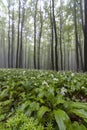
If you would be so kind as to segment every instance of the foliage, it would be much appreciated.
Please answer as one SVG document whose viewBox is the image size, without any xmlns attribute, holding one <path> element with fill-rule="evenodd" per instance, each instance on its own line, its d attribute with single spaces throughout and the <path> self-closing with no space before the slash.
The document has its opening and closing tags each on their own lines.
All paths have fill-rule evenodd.
<svg viewBox="0 0 87 130">
<path fill-rule="evenodd" d="M 27 117 L 27 116 L 20 111 L 18 111 L 15 116 L 11 117 L 7 122 L 6 126 L 11 129 L 25 130 L 43 130 L 43 127 L 40 125 L 38 125 L 38 122 L 32 118 Z"/>
<path fill-rule="evenodd" d="M 0 70 L 0 128 L 3 130 L 17 129 L 22 130 L 40 130 L 70 130 L 74 130 L 72 129 L 81 130 L 86 130 L 87 128 L 87 78 L 87 74 L 78 73 L 66 72 L 41 71 L 26 70 L 20 69 L 4 69 Z"/>
</svg>

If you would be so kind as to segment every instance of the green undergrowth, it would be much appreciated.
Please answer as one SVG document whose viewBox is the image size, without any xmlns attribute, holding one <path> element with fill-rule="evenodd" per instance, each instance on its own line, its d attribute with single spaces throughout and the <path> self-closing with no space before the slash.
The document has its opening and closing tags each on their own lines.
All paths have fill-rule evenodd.
<svg viewBox="0 0 87 130">
<path fill-rule="evenodd" d="M 80 73 L 64 72 L 44 71 L 40 71 L 18 69 L 1 69 L 0 72 L 0 130 L 87 130 L 87 74 Z"/>
</svg>

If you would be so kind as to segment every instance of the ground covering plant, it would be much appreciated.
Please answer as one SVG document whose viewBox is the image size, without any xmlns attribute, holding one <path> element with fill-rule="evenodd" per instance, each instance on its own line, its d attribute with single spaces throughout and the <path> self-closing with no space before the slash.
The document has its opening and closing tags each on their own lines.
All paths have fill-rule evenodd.
<svg viewBox="0 0 87 130">
<path fill-rule="evenodd" d="M 80 73 L 66 72 L 45 71 L 40 70 L 40 71 L 35 70 L 19 69 L 1 69 L 0 72 L 0 130 L 87 130 L 87 74 Z"/>
</svg>

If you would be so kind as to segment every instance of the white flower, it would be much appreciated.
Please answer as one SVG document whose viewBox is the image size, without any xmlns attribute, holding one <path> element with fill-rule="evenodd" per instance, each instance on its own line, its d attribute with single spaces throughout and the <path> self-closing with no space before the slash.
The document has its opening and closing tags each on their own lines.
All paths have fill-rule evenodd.
<svg viewBox="0 0 87 130">
<path fill-rule="evenodd" d="M 83 89 L 86 87 L 82 86 L 82 90 Z"/>
<path fill-rule="evenodd" d="M 64 94 L 67 93 L 67 89 L 63 87 L 62 86 L 60 94 L 61 93 L 62 95 L 66 95 Z"/>
<path fill-rule="evenodd" d="M 44 80 L 42 83 L 42 85 L 47 85 L 45 86 L 49 87 L 48 83 Z"/>
<path fill-rule="evenodd" d="M 72 78 L 75 74 L 73 73 L 71 74 Z"/>
<path fill-rule="evenodd" d="M 58 81 L 58 79 L 57 78 L 53 78 L 54 81 Z"/>
</svg>

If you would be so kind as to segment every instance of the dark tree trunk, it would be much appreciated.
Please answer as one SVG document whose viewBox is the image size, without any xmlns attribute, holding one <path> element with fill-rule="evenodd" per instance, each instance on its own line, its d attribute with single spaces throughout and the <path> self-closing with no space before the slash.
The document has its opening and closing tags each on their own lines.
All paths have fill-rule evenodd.
<svg viewBox="0 0 87 130">
<path fill-rule="evenodd" d="M 69 48 L 70 44 L 69 43 L 69 31 L 68 33 L 68 70 L 70 70 L 70 66 L 69 61 L 70 57 Z"/>
<path fill-rule="evenodd" d="M 57 72 L 58 70 L 58 40 L 57 31 L 55 18 L 54 9 L 54 0 L 52 0 L 52 4 L 53 16 L 53 23 L 55 35 L 55 68 Z"/>
<path fill-rule="evenodd" d="M 80 42 L 78 44 L 80 54 L 81 64 L 81 68 L 83 71 L 83 59 L 82 54 L 82 50 Z"/>
<path fill-rule="evenodd" d="M 40 69 L 40 52 L 41 40 L 42 32 L 43 22 L 43 18 L 41 10 L 40 11 L 40 23 L 41 25 L 39 34 L 38 47 L 38 69 Z"/>
<path fill-rule="evenodd" d="M 21 5 L 20 0 L 19 1 L 19 13 L 18 26 L 18 31 L 17 42 L 17 46 L 16 59 L 16 68 L 19 68 L 19 51 L 20 39 L 20 30 L 19 32 L 20 26 L 20 3 Z"/>
<path fill-rule="evenodd" d="M 82 4 L 82 0 L 80 0 L 80 13 L 82 26 L 83 34 L 84 32 L 84 28 L 83 15 L 83 11 Z"/>
<path fill-rule="evenodd" d="M 60 51 L 61 63 L 61 70 L 63 70 L 63 60 L 62 57 L 63 59 L 62 54 L 62 13 L 61 9 L 62 5 L 62 1 L 61 0 L 60 11 Z"/>
<path fill-rule="evenodd" d="M 65 42 L 64 43 L 64 62 L 63 60 L 64 64 L 64 71 L 66 68 L 66 53 Z M 63 42 L 65 38 L 63 34 Z"/>
<path fill-rule="evenodd" d="M 10 45 L 10 0 L 8 2 L 8 9 L 9 21 L 8 34 L 8 68 L 10 68 L 10 48 L 11 50 Z"/>
<path fill-rule="evenodd" d="M 25 57 L 25 68 L 27 68 L 27 59 L 28 61 L 27 56 L 28 45 L 27 42 L 27 35 L 26 37 L 26 41 L 25 48 L 25 52 L 24 50 L 25 54 L 24 53 Z"/>
<path fill-rule="evenodd" d="M 14 33 L 14 4 L 13 2 L 13 6 L 12 17 L 12 39 L 11 52 L 11 68 L 13 68 L 14 55 L 14 36 L 15 38 Z"/>
<path fill-rule="evenodd" d="M 86 71 L 87 73 L 87 0 L 84 0 L 85 10 L 85 21 L 84 34 L 84 71 Z"/>
<path fill-rule="evenodd" d="M 36 69 L 36 20 L 37 8 L 38 0 L 36 0 L 35 8 L 34 21 L 34 69 Z"/>
<path fill-rule="evenodd" d="M 21 28 L 21 32 L 20 45 L 19 58 L 19 68 L 22 68 L 23 66 L 23 33 L 24 21 L 25 7 L 24 9 L 25 5 L 25 2 L 27 1 L 24 0 L 23 3 L 22 15 Z"/>
<path fill-rule="evenodd" d="M 51 2 L 50 0 L 50 17 L 51 29 L 51 65 L 52 63 L 51 67 L 52 65 L 52 70 L 54 70 L 54 36 L 53 23 L 52 13 L 51 12 L 52 12 L 51 7 Z"/>
<path fill-rule="evenodd" d="M 78 36 L 77 25 L 76 12 L 76 0 L 74 0 L 74 18 L 75 30 L 75 40 L 76 44 L 75 42 L 76 48 L 76 66 L 77 72 L 79 69 L 79 58 L 78 49 L 78 45 L 79 41 L 78 40 Z"/>
</svg>

